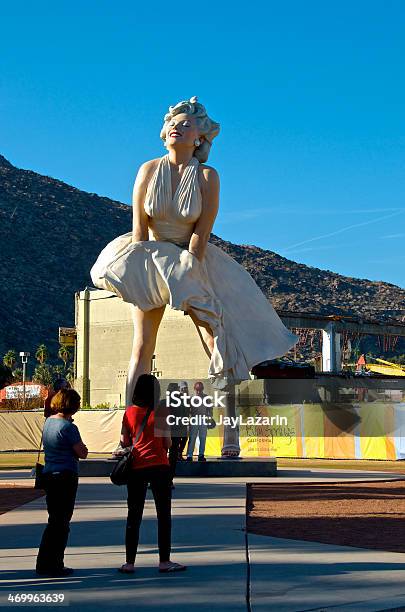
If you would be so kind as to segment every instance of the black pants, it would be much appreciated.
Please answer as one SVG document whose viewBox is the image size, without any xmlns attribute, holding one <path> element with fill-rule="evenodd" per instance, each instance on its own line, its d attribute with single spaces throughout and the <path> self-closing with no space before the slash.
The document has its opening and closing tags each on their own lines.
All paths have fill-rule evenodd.
<svg viewBox="0 0 405 612">
<path fill-rule="evenodd" d="M 171 470 L 171 479 L 173 480 L 175 474 L 177 461 L 179 457 L 183 452 L 187 442 L 187 435 L 182 437 L 172 437 L 172 444 L 169 450 L 169 462 Z"/>
<path fill-rule="evenodd" d="M 126 562 L 134 564 L 138 546 L 140 528 L 148 484 L 150 483 L 155 503 L 158 521 L 158 536 L 159 558 L 161 562 L 170 560 L 171 540 L 171 479 L 169 466 L 162 465 L 153 467 L 136 469 L 132 471 L 128 484 L 128 515 L 126 529 Z"/>
<path fill-rule="evenodd" d="M 78 477 L 73 471 L 66 471 L 58 473 L 44 475 L 47 507 L 48 513 L 48 523 L 43 534 L 37 558 L 36 567 L 38 571 L 58 571 L 64 567 L 64 554 L 70 530 L 70 522 L 73 513 L 77 490 L 78 482 Z"/>
</svg>

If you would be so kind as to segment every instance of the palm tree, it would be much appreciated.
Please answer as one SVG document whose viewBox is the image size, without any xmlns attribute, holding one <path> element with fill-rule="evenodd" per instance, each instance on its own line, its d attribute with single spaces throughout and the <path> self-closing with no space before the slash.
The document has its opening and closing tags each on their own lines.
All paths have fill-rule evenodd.
<svg viewBox="0 0 405 612">
<path fill-rule="evenodd" d="M 41 365 L 43 365 L 46 361 L 48 357 L 48 351 L 47 347 L 43 344 L 39 345 L 35 354 L 36 359 L 38 360 Z"/>
<path fill-rule="evenodd" d="M 55 365 L 57 366 L 53 366 L 53 373 L 56 378 L 56 379 L 61 378 L 65 378 L 65 368 L 61 365 Z"/>
<path fill-rule="evenodd" d="M 33 381 L 41 384 L 46 387 L 50 387 L 54 382 L 54 378 L 53 373 L 51 367 L 47 364 L 42 363 L 36 367 L 33 376 Z"/>
<path fill-rule="evenodd" d="M 58 356 L 64 363 L 65 370 L 66 370 L 67 364 L 70 358 L 70 353 L 69 349 L 66 345 L 62 344 L 61 345 L 58 352 Z"/>
<path fill-rule="evenodd" d="M 8 367 L 12 370 L 14 369 L 14 366 L 17 360 L 16 350 L 10 350 L 4 355 L 3 360 L 3 364 Z"/>
<path fill-rule="evenodd" d="M 73 389 L 74 385 L 74 369 L 73 364 L 70 364 L 67 369 L 66 376 L 67 381 L 69 382 Z"/>
<path fill-rule="evenodd" d="M 0 389 L 1 389 L 12 382 L 13 380 L 13 375 L 11 369 L 7 366 L 0 363 Z"/>
<path fill-rule="evenodd" d="M 13 370 L 13 376 L 15 381 L 18 382 L 22 381 L 23 376 L 23 372 L 22 368 L 17 368 Z"/>
</svg>

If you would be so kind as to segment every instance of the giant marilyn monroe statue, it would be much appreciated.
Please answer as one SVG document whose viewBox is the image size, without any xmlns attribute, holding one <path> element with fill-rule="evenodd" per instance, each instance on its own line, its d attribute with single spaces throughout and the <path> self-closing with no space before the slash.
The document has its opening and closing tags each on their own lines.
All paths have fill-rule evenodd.
<svg viewBox="0 0 405 612">
<path fill-rule="evenodd" d="M 149 373 L 158 330 L 166 305 L 189 314 L 197 328 L 205 350 L 210 357 L 208 376 L 216 388 L 225 389 L 231 382 L 250 379 L 249 370 L 258 363 L 284 355 L 299 339 L 285 327 L 271 304 L 246 270 L 227 254 L 208 241 L 218 211 L 219 197 L 219 178 L 216 170 L 205 164 L 214 138 L 219 132 L 219 124 L 209 118 L 205 108 L 195 97 L 170 107 L 160 134 L 168 153 L 162 157 L 145 162 L 139 169 L 133 192 L 133 230 L 113 240 L 102 250 L 90 273 L 95 286 L 112 292 L 131 304 L 134 328 L 133 347 L 127 375 L 126 404 L 130 404 L 135 383 L 140 374 Z"/>
</svg>

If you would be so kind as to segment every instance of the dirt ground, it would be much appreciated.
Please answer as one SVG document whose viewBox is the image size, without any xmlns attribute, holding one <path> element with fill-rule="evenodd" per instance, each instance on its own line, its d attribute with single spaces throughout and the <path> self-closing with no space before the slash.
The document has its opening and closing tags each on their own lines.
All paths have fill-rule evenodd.
<svg viewBox="0 0 405 612">
<path fill-rule="evenodd" d="M 9 484 L 0 484 L 0 515 L 44 495 L 44 491 L 34 489 L 33 486 L 15 485 L 11 483 Z"/>
<path fill-rule="evenodd" d="M 370 460 L 340 459 L 315 459 L 307 458 L 303 459 L 291 458 L 277 458 L 277 465 L 282 468 L 327 469 L 374 471 L 387 472 L 401 474 L 405 474 L 405 461 Z"/>
<path fill-rule="evenodd" d="M 305 483 L 253 484 L 247 486 L 247 528 L 249 532 L 269 536 L 326 543 L 397 552 L 405 552 L 405 480 L 394 481 L 327 483 Z"/>
</svg>

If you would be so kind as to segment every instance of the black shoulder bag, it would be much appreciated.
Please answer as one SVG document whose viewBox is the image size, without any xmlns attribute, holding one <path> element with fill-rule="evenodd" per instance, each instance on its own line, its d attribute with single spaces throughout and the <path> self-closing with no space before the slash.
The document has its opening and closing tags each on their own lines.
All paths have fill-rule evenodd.
<svg viewBox="0 0 405 612">
<path fill-rule="evenodd" d="M 132 451 L 139 440 L 143 432 L 149 417 L 153 409 L 149 407 L 143 419 L 132 446 L 126 448 L 122 456 L 119 458 L 110 475 L 111 482 L 116 485 L 120 486 L 128 483 L 130 473 L 131 473 L 133 462 L 133 458 Z"/>
</svg>

